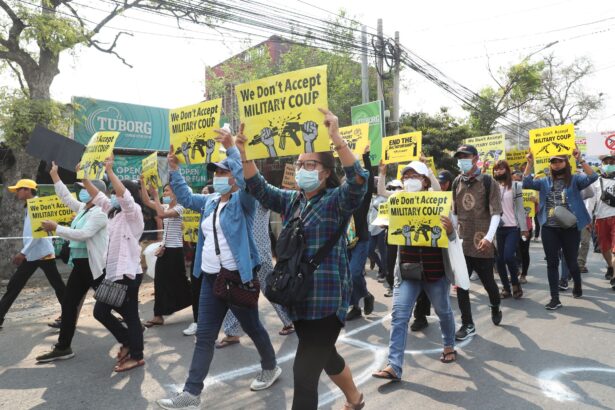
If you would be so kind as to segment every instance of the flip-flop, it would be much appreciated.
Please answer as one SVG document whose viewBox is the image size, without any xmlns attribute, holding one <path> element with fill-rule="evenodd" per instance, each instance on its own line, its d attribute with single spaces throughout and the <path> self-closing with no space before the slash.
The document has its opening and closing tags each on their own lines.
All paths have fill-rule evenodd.
<svg viewBox="0 0 615 410">
<path fill-rule="evenodd" d="M 279 331 L 279 335 L 286 336 L 291 334 L 295 332 L 294 326 L 292 325 L 287 326 L 283 327 L 281 331 Z"/>
<path fill-rule="evenodd" d="M 122 353 L 123 347 L 121 347 L 116 356 L 116 360 L 118 365 L 122 363 L 129 358 L 130 350 L 127 348 L 125 352 L 126 353 L 122 355 Z"/>
<path fill-rule="evenodd" d="M 392 370 L 382 369 L 378 371 L 373 373 L 372 372 L 372 377 L 378 378 L 380 379 L 384 379 L 397 382 L 401 380 L 401 378 L 396 375 Z"/>
<path fill-rule="evenodd" d="M 160 326 L 164 325 L 164 322 L 156 322 L 151 320 L 147 320 L 143 325 L 147 328 L 150 328 L 156 326 Z"/>
<path fill-rule="evenodd" d="M 144 365 L 145 361 L 143 359 L 135 361 L 135 363 L 129 366 L 125 367 L 120 367 L 123 365 L 121 364 L 117 364 L 119 365 L 115 366 L 114 371 L 118 373 L 125 372 Z"/>
<path fill-rule="evenodd" d="M 240 340 L 233 340 L 223 339 L 219 342 L 216 342 L 215 344 L 215 348 L 219 349 L 227 347 L 235 344 L 239 344 L 240 342 Z"/>
<path fill-rule="evenodd" d="M 440 358 L 440 361 L 443 363 L 451 363 L 456 361 L 457 359 L 457 351 L 455 350 L 445 353 L 443 352 Z M 448 359 L 446 358 L 452 355 L 453 357 L 452 359 Z"/>
</svg>

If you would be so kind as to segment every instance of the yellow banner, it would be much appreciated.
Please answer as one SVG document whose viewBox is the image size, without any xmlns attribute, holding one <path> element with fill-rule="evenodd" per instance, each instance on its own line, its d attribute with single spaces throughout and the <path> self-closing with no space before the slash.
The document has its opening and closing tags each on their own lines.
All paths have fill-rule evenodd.
<svg viewBox="0 0 615 410">
<path fill-rule="evenodd" d="M 88 179 L 102 179 L 105 173 L 104 160 L 108 157 L 112 155 L 114 146 L 119 133 L 115 131 L 99 131 L 92 136 L 86 147 L 80 163 L 80 168 L 76 175 L 77 179 L 84 179 L 87 172 Z"/>
<path fill-rule="evenodd" d="M 382 138 L 382 159 L 385 164 L 404 162 L 409 162 L 420 158 L 422 146 L 422 132 L 420 131 Z"/>
<path fill-rule="evenodd" d="M 327 66 L 319 66 L 286 73 L 235 86 L 240 119 L 245 125 L 244 133 L 248 140 L 246 151 L 248 159 L 256 159 L 298 155 L 302 153 L 321 152 L 330 150 L 328 131 L 323 124 L 323 115 L 317 108 L 328 108 L 327 83 Z"/>
<path fill-rule="evenodd" d="M 501 159 L 506 159 L 505 146 L 505 138 L 504 134 L 499 133 L 490 135 L 470 138 L 462 140 L 464 144 L 472 145 L 476 147 L 479 157 L 478 166 L 482 167 L 485 162 L 489 163 L 488 169 L 492 171 L 494 163 Z"/>
<path fill-rule="evenodd" d="M 369 123 L 363 123 L 341 128 L 339 130 L 341 136 L 347 143 L 352 152 L 359 156 L 361 158 L 367 145 L 369 145 Z M 330 149 L 337 158 L 338 155 L 336 150 L 335 152 L 333 143 L 330 143 Z"/>
<path fill-rule="evenodd" d="M 42 238 L 55 235 L 55 231 L 47 233 L 43 229 L 41 225 L 42 221 L 49 220 L 57 222 L 60 225 L 69 226 L 75 215 L 70 208 L 69 208 L 61 201 L 57 195 L 33 198 L 27 201 L 28 213 L 31 221 L 32 233 L 33 238 Z"/>
<path fill-rule="evenodd" d="M 512 171 L 522 171 L 523 164 L 527 164 L 527 157 L 526 159 L 527 151 L 525 150 L 511 150 L 506 152 L 506 159 Z"/>
<path fill-rule="evenodd" d="M 547 157 L 555 155 L 571 155 L 575 147 L 575 133 L 573 124 L 567 124 L 563 125 L 530 130 L 529 134 L 530 144 L 530 148 L 535 158 L 540 157 Z"/>
<path fill-rule="evenodd" d="M 199 225 L 201 214 L 198 212 L 191 210 L 185 209 L 182 214 L 183 232 L 183 240 L 187 242 L 191 242 L 196 243 L 198 239 L 198 235 Z"/>
<path fill-rule="evenodd" d="M 296 189 L 295 170 L 295 168 L 293 164 L 288 164 L 288 162 L 285 166 L 282 183 L 281 184 L 282 187 L 288 189 Z"/>
<path fill-rule="evenodd" d="M 526 189 L 522 189 L 523 199 L 523 204 L 527 217 L 534 218 L 536 214 L 535 211 L 535 204 L 532 199 L 533 198 L 538 199 L 538 192 L 534 190 Z"/>
<path fill-rule="evenodd" d="M 157 152 L 155 152 L 150 155 L 146 157 L 142 160 L 142 174 L 146 187 L 152 187 L 158 189 L 162 185 L 159 177 L 158 170 Z"/>
<path fill-rule="evenodd" d="M 534 177 L 539 178 L 547 176 L 550 174 L 550 170 L 549 157 L 534 157 Z M 576 162 L 571 156 L 568 156 L 571 167 L 571 173 L 574 175 L 577 169 Z"/>
<path fill-rule="evenodd" d="M 389 220 L 388 243 L 394 245 L 418 246 L 448 248 L 448 238 L 440 220 L 441 215 L 448 216 L 451 210 L 452 192 L 420 192 L 414 193 L 400 192 L 389 197 Z"/>
<path fill-rule="evenodd" d="M 216 99 L 214 100 L 169 110 L 169 121 L 170 141 L 180 162 L 188 165 L 215 162 L 219 161 L 219 150 L 220 144 L 216 143 L 214 139 L 217 134 L 212 130 L 220 128 L 220 119 L 222 107 L 222 99 Z"/>
</svg>

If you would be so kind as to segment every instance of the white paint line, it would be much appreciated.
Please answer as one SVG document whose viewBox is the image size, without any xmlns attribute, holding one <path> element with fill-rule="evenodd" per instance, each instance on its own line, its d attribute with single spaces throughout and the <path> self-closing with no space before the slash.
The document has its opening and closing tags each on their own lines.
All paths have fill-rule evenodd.
<svg viewBox="0 0 615 410">
<path fill-rule="evenodd" d="M 607 373 L 615 373 L 615 369 L 611 368 L 583 367 L 570 367 L 566 368 L 562 368 L 548 369 L 540 372 L 537 377 L 539 382 L 540 387 L 544 395 L 552 399 L 560 402 L 569 401 L 577 401 L 580 399 L 579 395 L 575 393 L 563 383 L 559 379 L 572 373 L 596 372 Z"/>
</svg>

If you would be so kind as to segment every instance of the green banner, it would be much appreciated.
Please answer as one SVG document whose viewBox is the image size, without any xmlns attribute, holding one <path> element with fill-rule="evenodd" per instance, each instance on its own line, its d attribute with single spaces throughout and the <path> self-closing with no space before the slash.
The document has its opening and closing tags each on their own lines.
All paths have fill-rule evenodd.
<svg viewBox="0 0 615 410">
<path fill-rule="evenodd" d="M 168 109 L 93 99 L 81 97 L 73 97 L 72 102 L 75 109 L 76 123 L 74 129 L 75 140 L 85 145 L 94 133 L 100 131 L 119 131 L 120 133 L 114 148 L 121 148 L 168 151 L 169 145 L 169 130 L 168 119 L 169 113 Z"/>
<path fill-rule="evenodd" d="M 351 107 L 351 114 L 352 124 L 370 123 L 369 124 L 370 158 L 372 165 L 377 166 L 381 159 L 382 152 L 382 139 L 384 135 L 385 126 L 384 121 L 384 105 L 382 100 L 376 101 Z"/>
<path fill-rule="evenodd" d="M 120 179 L 140 180 L 141 172 L 142 161 L 145 156 L 116 155 L 114 162 L 114 171 Z M 201 187 L 206 185 L 208 179 L 205 165 L 201 164 L 193 165 L 181 165 L 179 170 L 189 186 L 196 187 Z M 168 165 L 166 157 L 158 156 L 158 172 L 163 185 L 168 183 Z"/>
</svg>

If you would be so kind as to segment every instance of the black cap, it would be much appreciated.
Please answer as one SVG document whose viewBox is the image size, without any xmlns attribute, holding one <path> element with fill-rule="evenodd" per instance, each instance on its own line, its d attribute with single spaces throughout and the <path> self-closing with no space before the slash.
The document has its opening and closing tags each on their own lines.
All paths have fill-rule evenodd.
<svg viewBox="0 0 615 410">
<path fill-rule="evenodd" d="M 444 170 L 439 172 L 438 177 L 439 182 L 443 183 L 446 182 L 450 182 L 454 180 L 454 175 L 450 172 L 448 170 Z"/>
<path fill-rule="evenodd" d="M 472 145 L 464 144 L 459 147 L 455 153 L 454 156 L 456 159 L 458 156 L 458 154 L 470 154 L 476 156 L 478 156 L 478 152 L 476 148 Z"/>
</svg>

